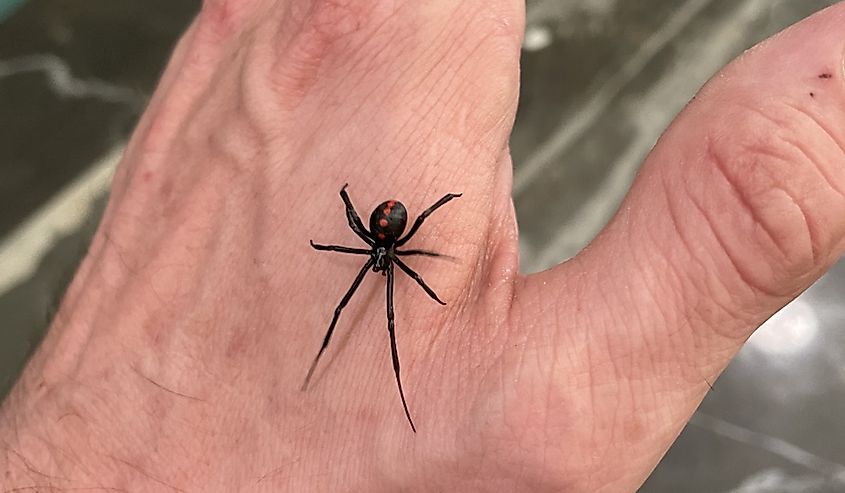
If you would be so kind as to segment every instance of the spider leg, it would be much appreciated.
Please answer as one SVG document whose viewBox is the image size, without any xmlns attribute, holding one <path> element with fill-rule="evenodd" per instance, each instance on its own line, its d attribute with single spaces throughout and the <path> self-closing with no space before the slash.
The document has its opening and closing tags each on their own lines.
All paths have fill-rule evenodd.
<svg viewBox="0 0 845 493">
<path fill-rule="evenodd" d="M 393 272 L 393 265 L 390 263 L 387 270 L 387 292 L 386 290 L 387 306 L 388 329 L 390 339 L 392 360 L 400 396 L 406 416 L 414 433 L 417 433 L 407 406 L 400 378 L 400 366 L 396 344 L 393 301 L 393 283 L 394 279 Z"/>
<path fill-rule="evenodd" d="M 328 251 L 332 251 L 344 253 L 359 254 L 363 254 L 367 255 L 371 254 L 371 250 L 369 249 L 356 248 L 336 245 L 328 245 L 316 244 L 310 239 L 310 244 L 315 250 Z"/>
<path fill-rule="evenodd" d="M 373 245 L 375 241 L 365 227 L 355 209 L 346 190 L 349 184 L 344 184 L 340 192 L 340 195 L 345 205 L 345 210 L 349 227 L 363 240 L 369 245 Z"/>
<path fill-rule="evenodd" d="M 452 256 L 436 252 L 426 250 L 414 249 L 409 250 L 395 250 L 394 253 L 400 256 L 415 256 L 419 255 L 421 256 L 438 257 L 443 258 L 454 261 L 458 259 Z"/>
<path fill-rule="evenodd" d="M 429 296 L 442 305 L 446 305 L 446 303 L 439 299 L 437 295 L 424 281 L 421 276 L 411 269 L 411 268 L 398 258 L 394 258 L 393 260 L 401 269 L 421 286 L 426 292 Z"/>
<path fill-rule="evenodd" d="M 463 194 L 447 194 L 430 207 L 422 212 L 417 218 L 408 233 L 402 238 L 397 241 L 395 245 L 398 247 L 403 245 L 405 243 L 415 234 L 426 218 L 438 208 L 453 199 L 462 195 Z"/>
<path fill-rule="evenodd" d="M 324 338 L 322 345 L 313 362 L 306 376 L 303 384 L 301 388 L 302 391 L 306 390 L 309 382 L 321 356 L 328 345 L 342 310 L 348 303 L 352 296 L 359 286 L 368 270 L 373 264 L 373 260 L 371 257 L 364 265 L 357 275 L 351 286 L 341 300 L 334 312 L 332 320 Z"/>
</svg>

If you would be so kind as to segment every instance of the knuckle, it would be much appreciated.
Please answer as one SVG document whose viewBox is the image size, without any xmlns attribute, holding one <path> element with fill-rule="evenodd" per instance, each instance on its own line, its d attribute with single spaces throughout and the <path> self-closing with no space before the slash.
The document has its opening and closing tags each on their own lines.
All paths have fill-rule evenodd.
<svg viewBox="0 0 845 493">
<path fill-rule="evenodd" d="M 782 103 L 761 103 L 756 106 L 737 105 L 729 111 L 730 131 L 710 132 L 705 140 L 704 164 L 710 171 L 714 186 L 707 190 L 717 197 L 697 197 L 702 211 L 722 247 L 746 283 L 756 290 L 768 295 L 785 296 L 793 294 L 797 288 L 790 280 L 816 273 L 828 263 L 843 235 L 841 218 L 845 210 L 845 201 L 841 192 L 843 153 L 837 145 L 831 145 L 831 135 L 814 119 L 802 118 L 798 109 Z M 724 214 L 726 204 L 733 217 Z"/>
<path fill-rule="evenodd" d="M 217 40 L 227 38 L 238 32 L 248 14 L 252 12 L 259 4 L 259 0 L 203 0 L 202 7 L 199 18 L 199 25 L 202 32 Z"/>
<path fill-rule="evenodd" d="M 276 96 L 276 100 L 281 102 L 284 109 L 294 109 L 323 77 L 329 78 L 329 67 L 337 68 L 348 64 L 350 59 L 361 59 L 364 43 L 377 36 L 376 29 L 379 20 L 384 14 L 379 5 L 385 2 L 366 2 L 359 0 L 315 0 L 299 7 L 293 6 L 291 12 L 275 31 L 271 42 L 274 52 L 271 56 L 274 60 L 265 76 L 260 78 Z M 359 35 L 366 32 L 367 36 Z"/>
<path fill-rule="evenodd" d="M 463 94 L 468 104 L 453 109 L 450 123 L 455 133 L 470 133 L 493 137 L 494 142 L 501 137 L 501 132 L 510 132 L 510 119 L 518 98 L 519 82 L 518 60 L 520 56 L 521 24 L 513 19 L 520 17 L 512 12 L 492 9 L 485 5 L 467 2 L 451 21 L 458 26 L 454 28 L 462 39 L 453 55 L 456 78 L 454 91 Z"/>
</svg>

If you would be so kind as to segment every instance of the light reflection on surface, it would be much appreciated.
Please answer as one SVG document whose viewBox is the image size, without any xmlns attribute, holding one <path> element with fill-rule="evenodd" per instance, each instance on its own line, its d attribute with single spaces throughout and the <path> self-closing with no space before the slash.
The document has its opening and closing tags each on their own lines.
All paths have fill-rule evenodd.
<svg viewBox="0 0 845 493">
<path fill-rule="evenodd" d="M 537 51 L 547 47 L 553 42 L 553 35 L 551 31 L 547 26 L 541 25 L 530 25 L 526 27 L 522 48 L 527 51 Z"/>
<path fill-rule="evenodd" d="M 750 347 L 772 356 L 789 356 L 798 354 L 805 350 L 817 336 L 819 329 L 819 318 L 813 305 L 802 297 L 794 300 L 762 325 L 748 341 Z"/>
</svg>

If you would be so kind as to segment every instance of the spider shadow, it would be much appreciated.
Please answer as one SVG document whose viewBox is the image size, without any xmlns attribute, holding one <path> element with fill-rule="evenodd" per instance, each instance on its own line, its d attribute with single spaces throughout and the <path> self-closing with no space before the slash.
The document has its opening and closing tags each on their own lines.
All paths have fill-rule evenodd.
<svg viewBox="0 0 845 493">
<path fill-rule="evenodd" d="M 332 342 L 321 359 L 319 367 L 315 370 L 309 389 L 319 385 L 323 374 L 329 371 L 336 360 L 346 348 L 354 331 L 358 329 L 366 315 L 370 306 L 375 303 L 374 299 L 380 295 L 384 296 L 385 282 L 380 275 L 368 272 L 357 292 L 344 309 L 340 317 Z M 341 291 L 334 303 L 338 303 L 344 291 Z M 386 332 L 387 322 L 385 314 L 384 327 Z M 325 325 L 327 326 L 330 319 L 325 321 Z M 367 330 L 366 326 L 360 329 Z M 330 350 L 333 346 L 334 351 Z M 374 279 L 368 282 L 370 278 Z"/>
</svg>

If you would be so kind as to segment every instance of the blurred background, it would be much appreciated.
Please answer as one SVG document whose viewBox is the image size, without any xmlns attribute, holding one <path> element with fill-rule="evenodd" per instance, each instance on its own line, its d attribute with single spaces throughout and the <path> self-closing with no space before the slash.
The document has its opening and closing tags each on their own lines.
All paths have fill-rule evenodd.
<svg viewBox="0 0 845 493">
<path fill-rule="evenodd" d="M 514 160 L 514 195 L 520 228 L 523 272 L 538 271 L 572 256 L 593 237 L 614 212 L 645 155 L 674 116 L 710 76 L 744 49 L 835 1 L 808 0 L 529 0 L 523 53 L 521 102 L 512 140 Z M 0 381 L 0 396 L 4 395 L 43 334 L 66 285 L 86 249 L 106 199 L 112 169 L 165 64 L 176 39 L 199 9 L 200 0 L 0 0 Z M 761 328 L 732 363 L 641 491 L 653 492 L 845 492 L 845 268 L 841 261 L 830 273 Z"/>
</svg>

